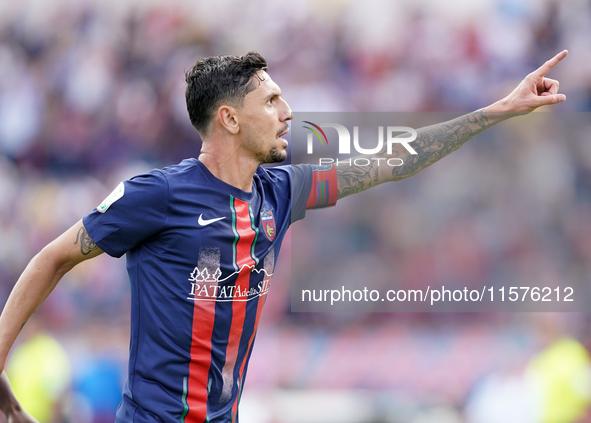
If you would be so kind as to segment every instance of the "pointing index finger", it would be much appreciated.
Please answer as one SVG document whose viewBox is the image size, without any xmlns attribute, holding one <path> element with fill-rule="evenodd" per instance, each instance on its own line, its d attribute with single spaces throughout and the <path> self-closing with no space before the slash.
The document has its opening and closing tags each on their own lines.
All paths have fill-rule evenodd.
<svg viewBox="0 0 591 423">
<path fill-rule="evenodd" d="M 548 72 L 554 68 L 563 58 L 567 56 L 568 52 L 567 50 L 563 50 L 563 51 L 559 53 L 555 56 L 546 62 L 540 67 L 535 71 L 533 72 L 535 76 L 541 77 L 545 76 Z"/>
</svg>

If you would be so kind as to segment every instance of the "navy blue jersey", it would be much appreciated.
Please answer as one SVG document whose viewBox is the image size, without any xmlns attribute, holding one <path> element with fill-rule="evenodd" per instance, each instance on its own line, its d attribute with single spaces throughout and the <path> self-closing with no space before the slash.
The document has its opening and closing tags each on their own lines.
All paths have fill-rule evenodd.
<svg viewBox="0 0 591 423">
<path fill-rule="evenodd" d="M 179 164 L 137 176 L 123 183 L 95 210 L 83 218 L 83 223 L 94 242 L 109 255 L 119 257 L 127 252 L 127 265 L 131 286 L 131 333 L 129 369 L 122 402 L 117 412 L 116 423 L 173 422 L 199 423 L 237 422 L 237 408 L 260 316 L 270 284 L 281 243 L 290 224 L 304 216 L 306 208 L 324 207 L 336 203 L 336 171 L 330 168 L 316 168 L 310 165 L 285 166 L 265 169 L 259 167 L 254 177 L 251 192 L 242 191 L 215 178 L 199 160 L 189 159 Z"/>
</svg>

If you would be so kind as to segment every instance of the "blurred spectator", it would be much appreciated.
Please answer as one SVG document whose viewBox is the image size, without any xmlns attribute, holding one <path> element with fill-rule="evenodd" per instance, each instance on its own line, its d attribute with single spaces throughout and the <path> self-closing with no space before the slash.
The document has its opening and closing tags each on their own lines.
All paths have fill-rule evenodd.
<svg viewBox="0 0 591 423">
<path fill-rule="evenodd" d="M 62 401 L 70 386 L 71 380 L 71 368 L 66 351 L 54 337 L 43 331 L 37 320 L 33 317 L 29 320 L 27 329 L 21 334 L 23 342 L 16 347 L 9 358 L 7 366 L 7 373 L 9 377 L 15 394 L 24 409 L 41 423 L 48 423 L 63 420 Z"/>
</svg>

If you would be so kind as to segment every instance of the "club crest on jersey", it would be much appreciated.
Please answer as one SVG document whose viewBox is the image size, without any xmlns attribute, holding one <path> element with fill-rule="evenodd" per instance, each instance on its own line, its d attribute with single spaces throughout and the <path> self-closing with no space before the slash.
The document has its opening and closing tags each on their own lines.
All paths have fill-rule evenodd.
<svg viewBox="0 0 591 423">
<path fill-rule="evenodd" d="M 261 214 L 261 219 L 264 232 L 266 236 L 269 240 L 273 242 L 276 236 L 276 229 L 274 220 L 273 215 L 271 211 L 262 211 Z"/>
</svg>

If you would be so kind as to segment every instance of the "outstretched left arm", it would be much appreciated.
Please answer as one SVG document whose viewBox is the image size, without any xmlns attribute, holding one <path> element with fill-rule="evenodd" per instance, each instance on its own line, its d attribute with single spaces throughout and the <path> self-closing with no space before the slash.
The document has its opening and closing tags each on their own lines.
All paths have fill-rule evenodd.
<svg viewBox="0 0 591 423">
<path fill-rule="evenodd" d="M 417 131 L 417 137 L 412 145 L 418 154 L 410 154 L 402 144 L 396 144 L 391 154 L 386 155 L 386 147 L 373 158 L 398 158 L 404 161 L 402 165 L 392 168 L 388 166 L 379 166 L 379 160 L 371 160 L 371 166 L 337 165 L 337 182 L 339 199 L 385 182 L 403 179 L 419 172 L 460 147 L 469 140 L 495 124 L 514 116 L 526 114 L 543 105 L 560 103 L 567 99 L 563 94 L 558 94 L 559 82 L 544 76 L 569 53 L 564 50 L 548 61 L 535 71 L 526 76 L 510 95 L 487 107 L 446 122 L 422 128 Z"/>
</svg>

